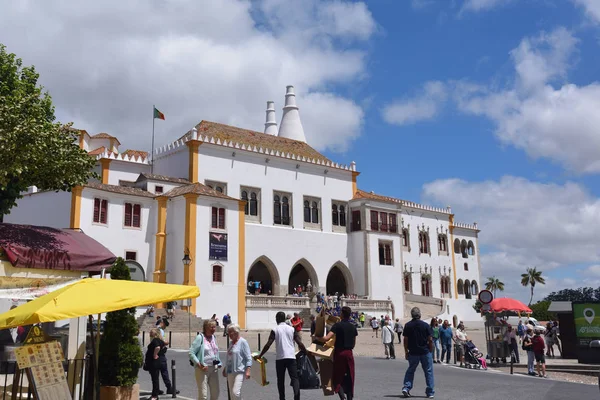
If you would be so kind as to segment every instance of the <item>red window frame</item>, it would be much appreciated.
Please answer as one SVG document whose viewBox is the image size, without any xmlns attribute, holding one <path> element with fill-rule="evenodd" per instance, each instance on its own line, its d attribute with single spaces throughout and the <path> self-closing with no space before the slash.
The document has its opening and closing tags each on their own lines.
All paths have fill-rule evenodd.
<svg viewBox="0 0 600 400">
<path fill-rule="evenodd" d="M 395 214 L 389 214 L 389 232 L 396 233 L 397 231 L 397 215 Z"/>
<path fill-rule="evenodd" d="M 374 231 L 378 231 L 379 229 L 379 222 L 378 224 L 379 213 L 376 211 L 371 210 L 370 212 L 371 218 L 371 230 Z"/>
<path fill-rule="evenodd" d="M 94 205 L 93 222 L 97 223 L 106 224 L 107 222 L 107 212 L 108 204 L 106 199 L 94 198 Z"/>
<path fill-rule="evenodd" d="M 222 283 L 223 281 L 222 270 L 222 266 L 220 265 L 213 265 L 212 268 L 212 278 L 213 282 Z"/>
<path fill-rule="evenodd" d="M 380 230 L 383 232 L 387 232 L 388 230 L 388 213 L 386 212 L 381 212 L 379 213 L 380 223 Z"/>
<path fill-rule="evenodd" d="M 351 225 L 351 231 L 360 231 L 361 229 L 361 215 L 360 210 L 352 210 L 351 213 L 352 222 Z"/>
</svg>

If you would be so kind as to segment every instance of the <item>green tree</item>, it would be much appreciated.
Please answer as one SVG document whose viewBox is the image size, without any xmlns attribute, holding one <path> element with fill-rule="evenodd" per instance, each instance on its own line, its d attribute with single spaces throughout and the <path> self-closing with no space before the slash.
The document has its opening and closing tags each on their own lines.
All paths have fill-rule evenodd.
<svg viewBox="0 0 600 400">
<path fill-rule="evenodd" d="M 104 331 L 100 341 L 99 358 L 99 378 L 102 386 L 132 386 L 136 383 L 139 369 L 142 365 L 143 357 L 137 337 L 139 329 L 135 316 L 135 308 L 131 308 L 107 313 Z M 130 272 L 123 259 L 119 256 L 110 271 L 111 279 L 122 280 L 131 280 Z"/>
<path fill-rule="evenodd" d="M 17 58 L 15 54 L 8 53 L 5 46 L 0 43 L 0 166 L 0 222 L 3 215 L 7 214 L 28 187 L 37 186 L 40 190 L 69 191 L 72 187 L 84 184 L 95 175 L 92 170 L 96 161 L 78 146 L 76 132 L 70 124 L 64 125 L 55 122 L 54 109 L 50 95 L 37 85 L 39 75 L 33 67 L 22 67 L 22 60 Z"/>
<path fill-rule="evenodd" d="M 556 292 L 552 292 L 544 298 L 544 300 L 555 301 L 598 301 L 600 298 L 600 288 L 595 289 L 591 287 L 581 287 L 577 289 L 563 289 Z"/>
<path fill-rule="evenodd" d="M 504 282 L 503 282 L 498 278 L 494 276 L 493 277 L 489 277 L 487 278 L 487 282 L 485 284 L 485 288 L 493 292 L 494 298 L 496 298 L 496 296 L 497 290 L 504 291 Z"/>
<path fill-rule="evenodd" d="M 528 305 L 532 305 L 531 304 L 533 297 L 535 285 L 538 283 L 541 284 L 545 284 L 545 280 L 542 276 L 542 271 L 538 271 L 536 266 L 532 268 L 527 268 L 526 273 L 522 274 L 521 284 L 525 287 L 530 286 L 531 293 L 530 300 Z"/>
<path fill-rule="evenodd" d="M 556 315 L 547 311 L 550 305 L 551 301 L 543 300 L 545 301 L 540 301 L 534 304 L 530 305 L 530 307 L 533 312 L 531 316 L 539 321 L 548 321 L 556 319 Z"/>
</svg>

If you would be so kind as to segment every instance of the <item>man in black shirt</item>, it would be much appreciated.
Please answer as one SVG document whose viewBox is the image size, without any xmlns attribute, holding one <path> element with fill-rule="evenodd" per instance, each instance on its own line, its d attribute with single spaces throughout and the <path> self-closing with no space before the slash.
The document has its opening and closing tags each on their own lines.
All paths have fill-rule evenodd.
<svg viewBox="0 0 600 400">
<path fill-rule="evenodd" d="M 411 311 L 412 320 L 405 324 L 403 332 L 404 342 L 405 356 L 409 363 L 404 379 L 404 385 L 402 390 L 402 394 L 405 398 L 411 397 L 410 392 L 413 386 L 414 374 L 420 362 L 425 373 L 426 387 L 426 398 L 434 398 L 434 388 L 433 363 L 432 355 L 433 349 L 433 341 L 431 326 L 421 320 L 421 313 L 419 308 L 415 307 Z"/>
<path fill-rule="evenodd" d="M 338 393 L 341 400 L 353 400 L 355 369 L 354 360 L 352 351 L 355 346 L 356 337 L 358 334 L 356 327 L 349 320 L 352 312 L 350 307 L 344 306 L 341 310 L 342 320 L 333 325 L 329 333 L 324 337 L 315 340 L 325 343 L 335 335 L 334 360 L 332 383 L 333 383 L 334 392 Z"/>
</svg>

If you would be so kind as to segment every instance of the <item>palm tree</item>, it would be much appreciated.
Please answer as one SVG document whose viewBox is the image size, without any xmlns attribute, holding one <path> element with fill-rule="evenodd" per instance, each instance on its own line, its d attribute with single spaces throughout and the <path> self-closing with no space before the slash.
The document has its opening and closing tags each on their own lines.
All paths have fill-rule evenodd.
<svg viewBox="0 0 600 400">
<path fill-rule="evenodd" d="M 492 277 L 488 277 L 485 286 L 486 289 L 492 291 L 494 295 L 494 298 L 496 298 L 496 294 L 497 290 L 504 291 L 504 282 L 503 282 L 498 278 L 494 276 Z"/>
<path fill-rule="evenodd" d="M 542 271 L 537 271 L 537 266 L 532 268 L 527 268 L 527 272 L 521 275 L 522 279 L 521 280 L 521 284 L 526 287 L 526 286 L 530 286 L 531 292 L 530 300 L 528 305 L 532 305 L 531 304 L 533 298 L 534 290 L 536 283 L 545 284 L 545 280 L 542 276 Z"/>
</svg>

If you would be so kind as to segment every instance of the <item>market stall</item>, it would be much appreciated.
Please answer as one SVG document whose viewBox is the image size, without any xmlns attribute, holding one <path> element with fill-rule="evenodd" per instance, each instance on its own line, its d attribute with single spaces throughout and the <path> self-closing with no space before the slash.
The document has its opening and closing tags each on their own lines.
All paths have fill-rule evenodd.
<svg viewBox="0 0 600 400">
<path fill-rule="evenodd" d="M 498 298 L 491 301 L 486 312 L 485 330 L 488 356 L 490 361 L 505 362 L 511 356 L 509 344 L 505 339 L 509 324 L 507 318 L 513 315 L 530 315 L 533 311 L 521 302 L 517 300 L 509 298 Z"/>
</svg>

